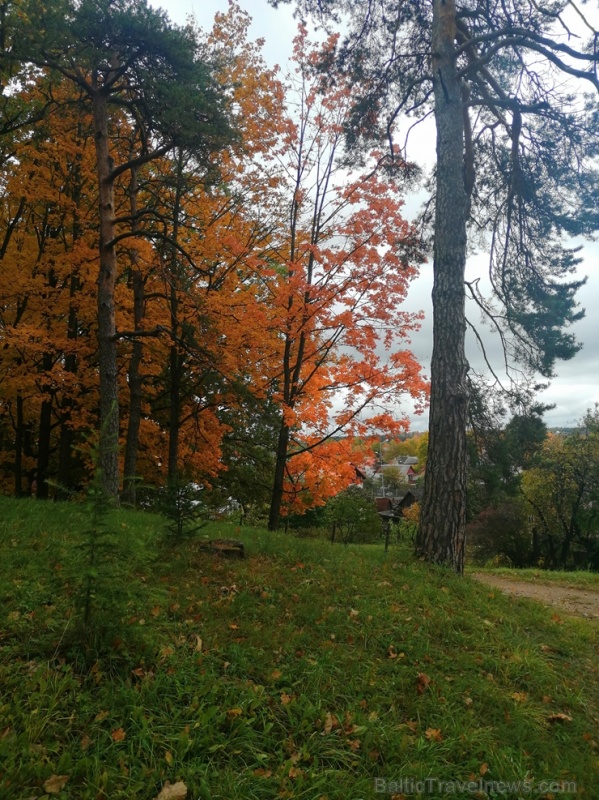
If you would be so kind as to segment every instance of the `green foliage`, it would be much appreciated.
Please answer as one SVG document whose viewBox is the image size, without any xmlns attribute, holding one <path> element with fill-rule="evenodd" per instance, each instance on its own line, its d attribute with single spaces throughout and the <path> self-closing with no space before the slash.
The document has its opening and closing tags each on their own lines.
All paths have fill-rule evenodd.
<svg viewBox="0 0 599 800">
<path fill-rule="evenodd" d="M 53 774 L 68 778 L 59 796 L 65 800 L 156 798 L 166 781 L 186 783 L 188 796 L 238 800 L 286 796 L 340 800 L 371 796 L 376 776 L 467 780 L 483 771 L 487 780 L 574 780 L 581 796 L 597 797 L 595 710 L 599 701 L 595 625 L 589 621 L 552 621 L 553 609 L 504 597 L 475 582 L 417 562 L 398 547 L 387 557 L 380 546 L 338 547 L 254 529 L 212 523 L 210 535 L 243 538 L 248 558 L 233 563 L 202 552 L 193 541 L 185 549 L 165 547 L 150 566 L 128 561 L 125 571 L 138 599 L 128 602 L 123 640 L 90 664 L 52 647 L 69 620 L 73 598 L 65 572 L 74 572 L 83 510 L 77 506 L 0 498 L 0 691 L 1 695 L 0 796 L 17 800 L 45 796 L 44 784 Z M 150 514 L 110 510 L 109 525 L 146 548 L 161 522 Z M 550 722 L 555 714 L 565 714 L 570 720 Z"/>
<path fill-rule="evenodd" d="M 190 482 L 180 481 L 169 485 L 161 492 L 158 506 L 158 510 L 168 521 L 166 527 L 167 536 L 174 540 L 180 540 L 185 537 L 191 537 L 207 524 L 202 517 L 205 512 L 202 502 L 200 501 L 201 491 L 198 486 Z"/>
<path fill-rule="evenodd" d="M 525 474 L 523 479 L 522 490 L 532 517 L 544 563 L 551 568 L 563 568 L 575 566 L 596 568 L 599 542 L 599 405 L 593 410 L 589 410 L 576 431 L 567 435 L 556 434 L 548 438 L 537 460 Z"/>
<path fill-rule="evenodd" d="M 346 544 L 353 543 L 379 542 L 382 533 L 381 522 L 371 498 L 366 495 L 360 487 L 351 486 L 328 502 L 326 509 L 326 514 L 331 530 L 331 541 L 341 541 Z"/>
<path fill-rule="evenodd" d="M 490 562 L 496 563 L 500 562 L 513 567 L 522 568 L 536 565 L 539 556 L 535 552 L 532 531 L 528 524 L 525 505 L 521 498 L 515 498 L 505 495 L 503 499 L 486 508 L 477 515 L 476 519 L 467 526 L 469 561 L 479 565 L 484 565 Z"/>
<path fill-rule="evenodd" d="M 92 74 L 109 97 L 118 97 L 115 102 L 128 108 L 142 129 L 147 144 L 152 137 L 158 142 L 191 149 L 197 162 L 207 165 L 210 154 L 235 138 L 229 120 L 226 96 L 214 76 L 214 65 L 197 56 L 201 47 L 190 27 L 179 27 L 171 23 L 164 11 L 154 9 L 144 0 L 63 0 L 46 4 L 33 0 L 23 0 L 18 33 L 11 52 L 13 62 L 22 61 L 52 68 L 69 77 L 88 91 L 96 91 L 90 82 Z"/>
</svg>

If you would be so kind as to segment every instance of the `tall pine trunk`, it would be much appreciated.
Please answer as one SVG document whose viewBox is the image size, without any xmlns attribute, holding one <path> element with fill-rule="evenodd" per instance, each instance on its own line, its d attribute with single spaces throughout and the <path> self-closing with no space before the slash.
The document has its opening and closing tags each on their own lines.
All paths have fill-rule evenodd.
<svg viewBox="0 0 599 800">
<path fill-rule="evenodd" d="M 100 88 L 96 88 L 92 95 L 94 123 L 94 134 L 99 192 L 100 247 L 100 267 L 98 279 L 97 307 L 99 380 L 100 388 L 100 434 L 98 464 L 101 474 L 102 487 L 108 498 L 118 501 L 119 483 L 119 456 L 118 451 L 119 425 L 118 378 L 114 295 L 117 271 L 117 262 L 114 241 L 115 235 L 114 182 L 111 175 L 112 163 L 109 150 L 107 94 Z"/>
<path fill-rule="evenodd" d="M 141 338 L 137 337 L 133 340 L 128 372 L 129 400 L 129 413 L 125 448 L 123 486 L 123 499 L 132 506 L 136 506 L 137 470 L 137 463 L 139 444 L 139 433 L 142 415 L 143 379 L 141 368 L 143 353 L 143 344 Z M 134 331 L 140 331 L 143 326 L 145 299 L 145 285 L 143 275 L 139 267 L 137 252 L 134 245 L 131 256 L 131 280 L 133 292 L 133 308 L 134 314 L 133 327 Z M 139 227 L 136 217 L 138 211 L 137 204 L 137 171 L 132 168 L 129 188 L 131 216 L 133 220 L 133 232 L 138 231 Z"/>
<path fill-rule="evenodd" d="M 181 200 L 183 193 L 183 152 L 179 150 L 177 156 L 177 183 L 174 201 L 173 212 L 172 251 L 170 255 L 170 321 L 172 342 L 169 352 L 169 407 L 168 440 L 167 481 L 169 487 L 176 487 L 179 482 L 179 461 L 181 402 L 181 382 L 184 365 L 178 342 L 180 333 L 178 291 L 181 278 L 177 248 L 179 233 L 179 217 L 181 210 Z"/>
<path fill-rule="evenodd" d="M 466 474 L 467 459 L 466 434 L 468 400 L 467 377 L 468 366 L 465 355 L 465 297 L 466 225 L 468 203 L 464 180 L 464 126 L 461 83 L 457 76 L 455 50 L 455 0 L 434 0 L 432 39 L 435 109 L 437 132 L 437 170 L 434 249 L 433 326 L 433 352 L 431 366 L 431 392 L 428 453 L 420 529 L 416 545 L 417 552 L 428 561 L 450 567 L 459 573 L 463 572 L 465 536 Z"/>
</svg>

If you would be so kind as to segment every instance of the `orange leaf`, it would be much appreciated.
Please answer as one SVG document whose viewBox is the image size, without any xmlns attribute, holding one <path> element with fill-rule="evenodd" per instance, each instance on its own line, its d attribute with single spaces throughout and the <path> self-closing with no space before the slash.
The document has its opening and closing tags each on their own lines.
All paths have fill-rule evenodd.
<svg viewBox="0 0 599 800">
<path fill-rule="evenodd" d="M 417 689 L 418 694 L 423 694 L 426 690 L 431 682 L 431 678 L 425 673 L 420 672 L 417 677 L 418 678 Z"/>
<path fill-rule="evenodd" d="M 111 732 L 111 737 L 115 742 L 119 742 L 123 741 L 126 737 L 126 733 L 122 727 L 115 730 Z"/>
<path fill-rule="evenodd" d="M 440 729 L 428 728 L 425 732 L 425 737 L 431 741 L 441 742 L 443 739 Z"/>
</svg>

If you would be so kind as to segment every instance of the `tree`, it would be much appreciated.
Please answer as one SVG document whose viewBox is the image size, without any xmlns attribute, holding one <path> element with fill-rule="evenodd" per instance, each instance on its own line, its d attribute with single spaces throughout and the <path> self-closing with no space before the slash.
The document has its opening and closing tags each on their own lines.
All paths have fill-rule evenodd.
<svg viewBox="0 0 599 800">
<path fill-rule="evenodd" d="M 326 24 L 336 23 L 342 14 L 350 29 L 337 51 L 326 58 L 324 67 L 360 76 L 362 91 L 356 94 L 350 136 L 356 143 L 377 134 L 392 139 L 395 122 L 403 113 L 421 118 L 433 112 L 437 131 L 437 161 L 435 173 L 433 326 L 434 338 L 431 373 L 430 437 L 418 550 L 426 559 L 463 571 L 465 533 L 468 387 L 465 348 L 465 299 L 467 290 L 505 346 L 506 355 L 547 376 L 552 376 L 555 360 L 569 358 L 580 348 L 572 334 L 563 330 L 580 317 L 574 296 L 582 281 L 571 278 L 577 262 L 576 252 L 562 244 L 564 234 L 588 234 L 598 227 L 598 210 L 594 201 L 597 105 L 595 97 L 576 96 L 577 84 L 598 90 L 596 33 L 578 8 L 579 34 L 590 33 L 589 41 L 573 47 L 567 11 L 574 4 L 561 0 L 555 3 L 515 0 L 499 4 L 474 3 L 469 0 L 435 0 L 431 3 L 376 0 L 296 0 L 301 10 L 314 13 Z M 469 228 L 479 239 L 485 236 L 490 250 L 489 279 L 495 303 L 486 302 L 479 281 L 464 283 Z"/>
<path fill-rule="evenodd" d="M 599 548 L 599 407 L 587 412 L 578 429 L 570 435 L 554 434 L 547 439 L 539 456 L 538 464 L 523 474 L 522 494 L 534 519 L 534 527 L 542 541 L 538 548 L 547 566 L 554 568 L 571 567 L 574 547 L 582 551 L 587 563 L 595 565 Z"/>
<path fill-rule="evenodd" d="M 409 168 L 374 152 L 359 173 L 343 158 L 343 127 L 350 109 L 352 88 L 346 80 L 325 89 L 321 79 L 310 75 L 311 65 L 321 55 L 310 53 L 304 28 L 295 41 L 296 81 L 288 101 L 291 108 L 279 155 L 283 171 L 276 193 L 285 215 L 273 236 L 272 256 L 265 265 L 272 306 L 270 324 L 282 345 L 272 379 L 275 387 L 274 398 L 281 410 L 268 528 L 277 529 L 282 508 L 303 507 L 318 503 L 347 486 L 354 476 L 349 434 L 363 435 L 380 429 L 392 433 L 407 425 L 405 418 L 398 423 L 386 410 L 407 393 L 420 402 L 427 391 L 417 363 L 409 351 L 401 348 L 420 317 L 402 309 L 409 281 L 417 273 L 414 264 L 421 259 L 417 234 L 401 217 L 400 189 Z M 396 350 L 386 361 L 379 354 L 380 347 Z M 325 53 L 333 49 L 334 39 L 324 46 Z M 333 396 L 340 408 L 332 409 Z"/>
<path fill-rule="evenodd" d="M 100 440 L 98 464 L 107 496 L 117 498 L 119 489 L 119 408 L 115 287 L 117 279 L 117 244 L 125 235 L 139 235 L 128 214 L 120 224 L 116 216 L 115 185 L 120 176 L 163 155 L 176 146 L 193 148 L 195 157 L 202 161 L 232 138 L 221 93 L 208 64 L 197 58 L 198 43 L 189 30 L 175 27 L 162 12 L 152 10 L 145 0 L 64 0 L 45 6 L 34 0 L 23 0 L 18 6 L 19 37 L 14 37 L 11 59 L 50 69 L 77 85 L 89 102 L 93 114 L 97 185 L 99 194 L 99 262 L 97 303 L 100 398 Z M 111 107 L 135 120 L 138 136 L 136 153 L 118 162 L 114 145 L 119 131 L 112 127 Z"/>
</svg>

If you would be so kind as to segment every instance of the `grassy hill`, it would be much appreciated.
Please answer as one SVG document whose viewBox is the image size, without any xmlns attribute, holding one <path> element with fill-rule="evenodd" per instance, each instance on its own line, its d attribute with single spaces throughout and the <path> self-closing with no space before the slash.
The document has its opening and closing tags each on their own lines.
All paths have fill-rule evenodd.
<svg viewBox="0 0 599 800">
<path fill-rule="evenodd" d="M 429 798 L 457 795 L 487 797 L 569 797 L 555 790 L 577 788 L 576 797 L 599 798 L 599 692 L 597 623 L 558 617 L 553 611 L 529 602 L 511 600 L 472 581 L 414 561 L 407 548 L 349 547 L 218 525 L 201 533 L 240 537 L 246 545 L 246 560 L 228 561 L 202 551 L 197 541 L 169 545 L 160 539 L 163 521 L 149 514 L 112 511 L 95 543 L 95 564 L 89 569 L 90 522 L 85 507 L 0 498 L 0 799 L 59 797 L 79 800 L 181 799 L 185 784 L 188 798 L 346 800 L 384 796 L 409 797 L 410 789 L 425 788 Z M 92 587 L 91 622 L 84 631 L 80 622 L 88 585 Z M 495 784 L 526 781 L 521 790 Z M 441 782 L 480 782 L 477 788 Z"/>
</svg>

